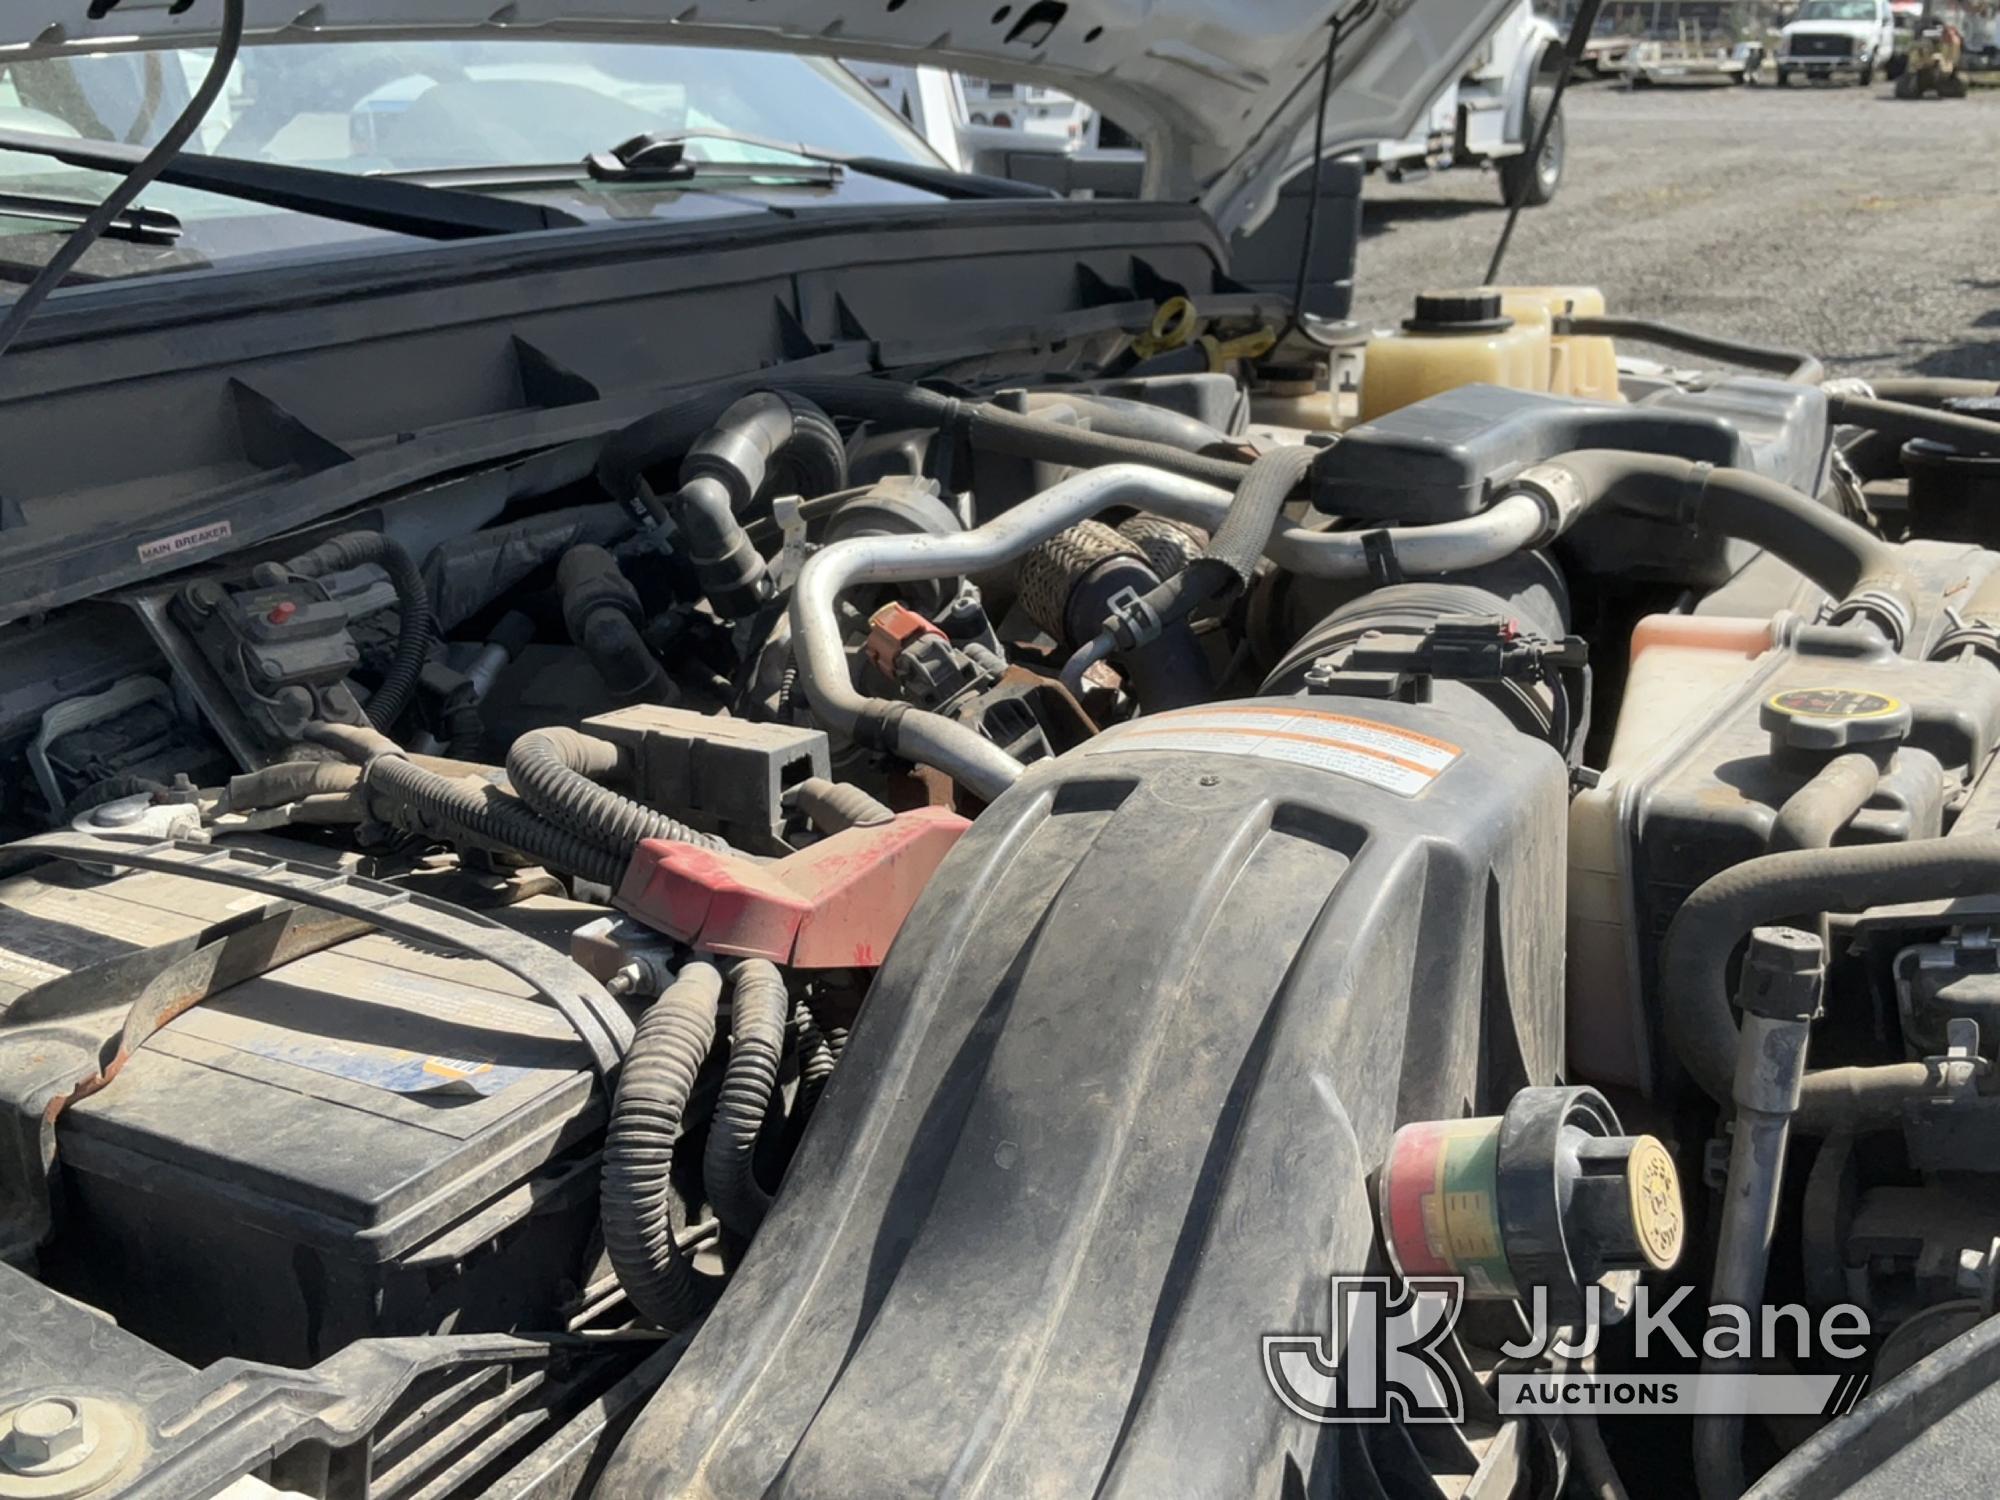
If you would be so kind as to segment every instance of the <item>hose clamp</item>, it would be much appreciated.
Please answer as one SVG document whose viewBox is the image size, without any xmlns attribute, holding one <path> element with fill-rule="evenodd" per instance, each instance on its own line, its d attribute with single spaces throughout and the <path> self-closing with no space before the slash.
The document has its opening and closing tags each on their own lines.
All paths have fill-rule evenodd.
<svg viewBox="0 0 2000 1500">
<path fill-rule="evenodd" d="M 1388 529 L 1378 529 L 1362 534 L 1361 541 L 1364 555 L 1372 581 L 1376 587 L 1389 587 L 1405 582 L 1405 575 L 1395 551 L 1393 536 Z"/>
<path fill-rule="evenodd" d="M 867 748 L 893 753 L 898 751 L 898 733 L 900 722 L 912 710 L 908 704 L 883 700 L 870 700 L 857 715 L 852 735 L 855 742 Z"/>
<path fill-rule="evenodd" d="M 1685 527 L 1695 526 L 1699 523 L 1708 485 L 1715 470 L 1715 464 L 1705 461 L 1697 461 L 1691 464 L 1687 472 L 1678 524 Z"/>
<path fill-rule="evenodd" d="M 1499 498 L 1504 499 L 1517 495 L 1534 501 L 1543 510 L 1543 528 L 1529 545 L 1530 549 L 1546 546 L 1567 531 L 1588 506 L 1589 497 L 1581 480 L 1569 469 L 1559 463 L 1542 463 L 1529 466 L 1511 480 Z"/>
</svg>

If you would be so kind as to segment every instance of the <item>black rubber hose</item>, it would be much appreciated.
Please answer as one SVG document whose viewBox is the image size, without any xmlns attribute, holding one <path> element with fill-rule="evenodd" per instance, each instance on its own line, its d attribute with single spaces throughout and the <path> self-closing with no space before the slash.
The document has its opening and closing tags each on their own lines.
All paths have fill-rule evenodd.
<svg viewBox="0 0 2000 1500">
<path fill-rule="evenodd" d="M 506 524 L 447 539 L 434 548 L 425 562 L 424 571 L 439 629 L 447 632 L 488 607 L 575 546 L 587 544 L 610 546 L 633 532 L 635 523 L 626 505 L 603 501 L 539 514 Z"/>
<path fill-rule="evenodd" d="M 1247 585 L 1281 519 L 1284 506 L 1307 477 L 1320 450 L 1302 445 L 1289 445 L 1261 455 L 1242 476 L 1228 510 L 1204 550 L 1181 570 L 1152 589 L 1142 601 L 1164 627 L 1176 624 L 1210 603 L 1235 597 Z"/>
<path fill-rule="evenodd" d="M 816 828 L 831 835 L 856 826 L 875 826 L 893 820 L 895 814 L 887 805 L 859 787 L 813 776 L 799 783 L 793 792 L 794 804 Z"/>
<path fill-rule="evenodd" d="M 1028 392 L 1027 397 L 1028 415 L 1046 420 L 1046 412 L 1068 407 L 1098 434 L 1165 444 L 1192 453 L 1234 449 L 1240 445 L 1227 434 L 1200 419 L 1152 403 L 1090 392 L 1055 388 Z"/>
<path fill-rule="evenodd" d="M 674 1149 L 681 1135 L 693 1083 L 712 1047 L 722 976 L 712 964 L 689 963 L 640 1019 L 622 1067 L 604 1143 L 600 1180 L 600 1220 L 605 1247 L 620 1285 L 636 1310 L 661 1329 L 678 1330 L 694 1320 L 714 1294 L 712 1281 L 697 1272 L 676 1237 L 685 1219 L 671 1183 Z"/>
<path fill-rule="evenodd" d="M 754 1178 L 756 1148 L 776 1093 L 791 1007 L 785 981 L 776 966 L 765 960 L 745 960 L 733 972 L 731 994 L 730 1053 L 711 1121 L 703 1165 L 704 1187 L 711 1209 L 726 1229 L 746 1239 L 757 1229 L 771 1205 L 771 1196 Z"/>
<path fill-rule="evenodd" d="M 1806 353 L 1727 339 L 1648 319 L 1602 316 L 1567 316 L 1556 319 L 1555 333 L 1630 339 L 1706 359 L 1734 364 L 1749 369 L 1779 375 L 1794 383 L 1817 384 L 1825 377 L 1821 361 Z"/>
<path fill-rule="evenodd" d="M 557 869 L 616 889 L 621 882 L 633 849 L 614 852 L 546 821 L 492 784 L 442 776 L 412 764 L 401 749 L 377 732 L 341 725 L 312 724 L 304 731 L 307 739 L 334 747 L 363 767 L 363 784 L 371 794 L 379 795 L 414 830 L 455 844 L 469 840 L 483 847 L 516 852 Z"/>
<path fill-rule="evenodd" d="M 1083 469 L 1117 463 L 1136 463 L 1234 490 L 1249 470 L 1248 462 L 1193 454 L 1171 444 L 1090 431 L 1013 412 L 987 402 L 961 400 L 915 386 L 876 380 L 807 380 L 790 386 L 834 415 L 889 425 L 932 428 L 963 437 L 974 449 Z"/>
<path fill-rule="evenodd" d="M 1778 808 L 1766 849 L 1771 853 L 1830 847 L 1836 837 L 1873 796 L 1880 782 L 1881 768 L 1872 756 L 1855 751 L 1834 757 Z"/>
<path fill-rule="evenodd" d="M 531 731 L 514 742 L 507 757 L 508 778 L 515 792 L 542 818 L 626 859 L 642 840 L 659 839 L 716 850 L 728 849 L 726 842 L 598 784 L 598 780 L 616 773 L 622 761 L 617 745 L 564 728 Z"/>
<path fill-rule="evenodd" d="M 1982 399 L 2000 396 L 2000 381 L 1937 377 L 1889 377 L 1865 382 L 1879 400 L 1931 408 L 1956 399 Z"/>
<path fill-rule="evenodd" d="M 936 429 L 966 440 L 974 449 L 1082 468 L 1115 463 L 1138 463 L 1233 490 L 1248 470 L 1248 462 L 1192 454 L 1172 444 L 1089 431 L 1014 413 L 981 401 L 954 397 L 909 384 L 865 377 L 834 379 L 820 377 L 784 381 L 779 389 L 807 400 L 831 416 L 892 426 Z M 642 495 L 642 473 L 686 449 L 693 436 L 704 427 L 717 399 L 710 391 L 684 396 L 615 434 L 604 446 L 598 465 L 598 477 L 608 493 L 632 504 Z"/>
<path fill-rule="evenodd" d="M 631 488 L 613 493 L 671 521 L 680 533 L 679 542 L 714 609 L 731 620 L 753 613 L 769 594 L 766 564 L 737 515 L 765 490 L 813 497 L 846 487 L 846 449 L 831 418 L 812 402 L 790 391 L 762 391 L 737 399 L 687 451 L 679 468 L 679 490 L 662 501 L 653 496 L 642 477 L 652 455 L 612 440 L 618 452 L 618 467 L 610 470 L 600 461 L 600 475 Z M 636 458 L 639 467 L 626 472 Z"/>
<path fill-rule="evenodd" d="M 1799 912 L 1856 912 L 1875 904 L 1923 902 L 2000 891 L 2000 833 L 1889 844 L 1796 851 L 1761 856 L 1713 877 L 1684 901 L 1669 927 L 1660 959 L 1667 1036 L 1675 1052 L 1699 1085 L 1720 1104 L 1730 1098 L 1738 1041 L 1727 982 L 1730 957 L 1754 926 L 1788 921 Z M 1927 1096 L 1931 1086 L 1926 1064 L 1917 1062 L 1820 1070 L 1807 1074 L 1793 1128 L 1807 1134 L 1854 1133 L 1897 1126 L 1905 1102 Z"/>
<path fill-rule="evenodd" d="M 428 590 L 420 569 L 406 548 L 381 532 L 356 532 L 334 537 L 285 564 L 289 572 L 311 579 L 372 562 L 383 568 L 398 596 L 400 627 L 391 665 L 367 705 L 368 718 L 379 728 L 388 730 L 406 709 L 428 655 L 434 628 Z"/>
<path fill-rule="evenodd" d="M 1743 470 L 1710 467 L 1677 457 L 1610 450 L 1586 450 L 1565 454 L 1551 461 L 1576 479 L 1584 507 L 1606 499 L 1628 513 L 1684 527 L 1701 526 L 1769 550 L 1849 608 L 1835 614 L 1862 612 L 1875 619 L 1898 646 L 1909 626 L 1911 590 L 1897 548 L 1806 495 L 1762 475 Z"/>
<path fill-rule="evenodd" d="M 1987 455 L 2000 454 L 2000 423 L 1969 415 L 1898 402 L 1837 393 L 1829 395 L 1829 414 L 1833 421 L 1861 427 L 1901 439 L 1921 438 L 1944 445 L 1962 453 Z"/>
<path fill-rule="evenodd" d="M 593 544 L 583 544 L 565 551 L 558 569 L 557 582 L 566 627 L 574 643 L 587 653 L 615 703 L 673 703 L 679 694 L 640 633 L 646 616 L 639 596 L 610 552 Z"/>
</svg>

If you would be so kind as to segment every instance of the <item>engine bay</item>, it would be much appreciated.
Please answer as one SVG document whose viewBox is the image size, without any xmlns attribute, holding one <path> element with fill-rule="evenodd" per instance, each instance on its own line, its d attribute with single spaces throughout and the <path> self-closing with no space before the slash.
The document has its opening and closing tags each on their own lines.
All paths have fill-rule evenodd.
<svg viewBox="0 0 2000 1500">
<path fill-rule="evenodd" d="M 1848 1397 L 1912 1368 L 1994 1313 L 2000 1198 L 1991 1074 L 2000 1008 L 2000 538 L 1986 509 L 2000 434 L 1990 382 L 1826 380 L 1814 361 L 1608 315 L 1586 288 L 1421 297 L 1408 330 L 1304 367 L 1125 352 L 1116 374 L 755 373 L 685 385 L 599 444 L 587 469 L 527 484 L 475 522 L 423 487 L 48 611 L 27 627 L 42 661 L 88 648 L 117 661 L 109 683 L 5 704 L 18 760 L 0 858 L 0 1306 L 21 1367 L 0 1426 L 0 1496 L 288 1492 L 335 1500 L 486 1495 L 1555 1494 L 1571 1481 L 1665 1494 L 1796 1493 L 1822 1419 L 1610 1421 L 1502 1413 L 1490 1397 L 1538 1289 L 1559 1326 L 1604 1323 L 1595 1368 L 1630 1368 L 1633 1288 L 1688 1283 L 1691 1343 L 1710 1304 L 1860 1308 L 1869 1336 Z M 1470 1401 L 1457 1426 L 1315 1424 L 1275 1397 L 1259 1336 L 1326 1326 L 1330 1275 L 1458 1278 L 1468 1309 L 1438 1357 Z M 1613 338 L 1674 349 L 1693 369 L 1634 361 Z M 1494 352 L 1493 321 L 1534 339 Z"/>
</svg>

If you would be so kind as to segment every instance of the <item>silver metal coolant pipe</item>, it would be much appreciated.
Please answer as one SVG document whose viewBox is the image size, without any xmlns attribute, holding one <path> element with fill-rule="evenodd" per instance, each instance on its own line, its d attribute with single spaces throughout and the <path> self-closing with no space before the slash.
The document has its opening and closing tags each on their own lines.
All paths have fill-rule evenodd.
<svg viewBox="0 0 2000 1500">
<path fill-rule="evenodd" d="M 1226 490 L 1143 466 L 1117 463 L 1076 473 L 974 530 L 952 535 L 868 536 L 837 542 L 812 555 L 800 572 L 788 607 L 800 684 L 820 721 L 834 732 L 942 771 L 977 795 L 990 801 L 1019 778 L 1024 768 L 1013 757 L 957 720 L 861 694 L 852 684 L 836 604 L 850 587 L 927 580 L 992 570 L 1016 561 L 1036 545 L 1109 508 L 1128 507 L 1214 530 L 1233 501 Z M 1568 516 L 1536 490 L 1524 489 L 1505 495 L 1483 513 L 1463 520 L 1373 533 L 1410 575 L 1447 574 L 1481 566 L 1553 539 Z M 1330 533 L 1285 524 L 1264 550 L 1276 564 L 1303 575 L 1328 578 L 1367 577 L 1372 566 L 1364 532 Z"/>
</svg>

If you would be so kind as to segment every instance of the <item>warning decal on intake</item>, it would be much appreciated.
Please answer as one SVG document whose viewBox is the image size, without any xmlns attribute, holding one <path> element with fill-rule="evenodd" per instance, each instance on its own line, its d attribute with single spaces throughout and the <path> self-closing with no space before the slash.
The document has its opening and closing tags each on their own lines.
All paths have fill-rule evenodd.
<svg viewBox="0 0 2000 1500">
<path fill-rule="evenodd" d="M 1142 720 L 1091 749 L 1100 752 L 1145 749 L 1235 754 L 1282 761 L 1332 771 L 1406 797 L 1418 795 L 1463 753 L 1462 747 L 1427 735 L 1370 720 L 1317 710 L 1271 706 L 1241 705 L 1183 711 L 1152 720 Z"/>
</svg>

